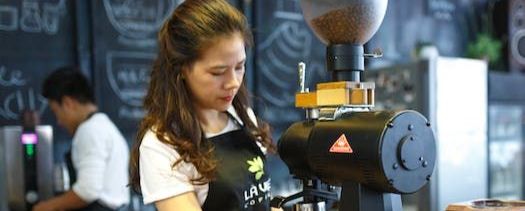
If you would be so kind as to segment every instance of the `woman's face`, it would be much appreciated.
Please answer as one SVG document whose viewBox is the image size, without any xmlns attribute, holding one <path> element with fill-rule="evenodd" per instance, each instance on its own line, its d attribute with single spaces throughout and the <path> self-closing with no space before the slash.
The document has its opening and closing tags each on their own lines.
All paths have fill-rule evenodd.
<svg viewBox="0 0 525 211">
<path fill-rule="evenodd" d="M 245 70 L 244 68 L 246 57 L 244 41 L 240 33 L 236 33 L 231 36 L 226 36 L 217 38 L 210 42 L 209 46 L 201 52 L 201 56 L 193 65 L 190 70 L 187 69 L 183 71 L 184 80 L 191 93 L 192 98 L 196 106 L 197 110 L 201 111 L 213 109 L 219 111 L 225 111 L 231 104 L 238 90 L 242 83 Z"/>
</svg>

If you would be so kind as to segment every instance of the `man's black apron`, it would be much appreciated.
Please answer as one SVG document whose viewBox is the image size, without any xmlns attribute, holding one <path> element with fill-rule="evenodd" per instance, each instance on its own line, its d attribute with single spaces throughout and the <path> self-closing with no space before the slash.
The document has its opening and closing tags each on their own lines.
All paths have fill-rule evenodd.
<svg viewBox="0 0 525 211">
<path fill-rule="evenodd" d="M 75 183 L 77 178 L 76 175 L 76 171 L 73 165 L 71 153 L 70 149 L 65 155 L 65 160 L 70 179 L 70 187 L 72 187 L 74 183 Z M 91 203 L 86 207 L 79 209 L 76 210 L 78 211 L 113 211 L 114 209 L 109 208 L 101 204 L 97 201 Z M 95 114 L 95 112 L 88 115 L 85 121 L 86 121 L 90 118 Z"/>
<path fill-rule="evenodd" d="M 241 129 L 225 133 L 208 139 L 215 146 L 215 157 L 218 161 L 217 176 L 215 180 L 209 182 L 209 189 L 207 197 L 202 207 L 203 211 L 219 211 L 242 210 L 265 211 L 270 210 L 269 205 L 270 197 L 270 179 L 266 167 L 266 163 L 265 156 L 255 141 L 248 133 L 247 129 L 228 113 L 229 117 L 236 122 Z"/>
</svg>

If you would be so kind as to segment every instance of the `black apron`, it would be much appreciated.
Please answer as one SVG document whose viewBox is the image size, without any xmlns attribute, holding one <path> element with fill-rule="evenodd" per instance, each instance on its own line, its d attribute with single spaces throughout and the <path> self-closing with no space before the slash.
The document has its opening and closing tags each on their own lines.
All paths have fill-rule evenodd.
<svg viewBox="0 0 525 211">
<path fill-rule="evenodd" d="M 74 183 L 75 183 L 77 178 L 76 175 L 76 171 L 73 164 L 72 159 L 71 152 L 71 148 L 65 155 L 65 160 L 70 179 L 70 187 L 72 187 Z M 113 211 L 116 209 L 112 209 L 105 206 L 101 204 L 97 201 L 91 203 L 86 207 L 79 209 L 76 210 L 79 211 Z M 95 113 L 96 112 L 89 114 L 86 119 L 87 120 L 92 117 Z"/>
<path fill-rule="evenodd" d="M 228 211 L 232 210 L 265 211 L 270 210 L 269 204 L 270 198 L 270 180 L 266 166 L 265 156 L 255 141 L 248 133 L 247 129 L 228 113 L 227 113 L 232 120 L 234 120 L 241 129 L 229 132 L 207 139 L 215 147 L 214 152 L 215 158 L 218 160 L 217 175 L 216 179 L 208 183 L 209 187 L 208 195 L 202 207 L 203 211 Z"/>
</svg>

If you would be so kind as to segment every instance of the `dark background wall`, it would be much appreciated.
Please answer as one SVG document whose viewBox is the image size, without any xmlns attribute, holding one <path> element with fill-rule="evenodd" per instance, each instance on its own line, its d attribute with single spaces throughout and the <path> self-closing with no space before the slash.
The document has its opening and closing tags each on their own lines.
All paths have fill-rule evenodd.
<svg viewBox="0 0 525 211">
<path fill-rule="evenodd" d="M 441 56 L 465 56 L 465 52 L 469 41 L 473 41 L 478 33 L 480 33 L 487 29 L 491 23 L 482 19 L 487 17 L 488 7 L 488 0 L 479 1 L 461 0 L 426 0 L 422 1 L 402 0 L 389 1 L 386 15 L 382 24 L 379 30 L 368 44 L 368 49 L 373 49 L 379 47 L 383 49 L 384 57 L 378 61 L 373 62 L 392 64 L 403 62 L 407 62 L 414 59 L 415 50 L 418 45 L 425 44 L 435 45 L 438 49 Z"/>
<path fill-rule="evenodd" d="M 148 81 L 150 65 L 156 54 L 156 33 L 159 26 L 180 0 L 98 0 L 94 1 L 82 0 L 30 0 L 4 1 L 0 2 L 0 126 L 18 124 L 21 111 L 27 108 L 37 110 L 42 116 L 42 124 L 57 125 L 45 101 L 40 94 L 41 80 L 54 69 L 64 65 L 78 65 L 91 79 L 96 91 L 96 97 L 102 111 L 108 114 L 126 136 L 130 145 L 134 140 L 137 126 L 144 113 L 140 106 Z M 230 0 L 230 2 L 246 14 L 253 28 L 255 37 L 255 48 L 250 49 L 246 80 L 254 96 L 254 106 L 257 114 L 273 126 L 275 139 L 293 122 L 303 119 L 303 111 L 294 108 L 294 94 L 298 88 L 297 63 L 304 60 L 307 68 L 306 85 L 313 90 L 317 82 L 328 80 L 324 67 L 325 46 L 321 44 L 304 22 L 298 0 Z M 413 52 L 418 43 L 431 43 L 437 46 L 443 56 L 463 56 L 468 42 L 473 39 L 485 23 L 480 20 L 486 10 L 487 1 L 447 0 L 391 0 L 382 26 L 366 47 L 367 51 L 380 46 L 383 50 L 384 58 L 369 62 L 369 65 L 402 63 L 413 59 Z M 269 156 L 275 193 L 287 193 L 296 189 L 296 185 L 292 182 L 287 169 L 276 156 Z M 55 162 L 61 161 L 63 153 L 69 148 L 69 136 L 60 127 L 55 127 Z"/>
<path fill-rule="evenodd" d="M 39 112 L 43 123 L 57 125 L 48 108 L 46 100 L 40 94 L 42 79 L 55 68 L 65 65 L 78 63 L 76 47 L 75 8 L 71 1 L 59 0 L 61 1 L 0 1 L 0 8 L 0 126 L 19 124 L 19 115 L 25 109 L 31 109 Z M 55 141 L 58 148 L 64 141 L 64 130 L 55 128 L 57 132 Z"/>
</svg>

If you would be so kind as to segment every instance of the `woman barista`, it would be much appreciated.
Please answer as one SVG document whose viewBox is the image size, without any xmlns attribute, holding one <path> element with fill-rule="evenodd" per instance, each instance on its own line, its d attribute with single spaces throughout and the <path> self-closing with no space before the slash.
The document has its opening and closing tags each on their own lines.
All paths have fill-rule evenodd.
<svg viewBox="0 0 525 211">
<path fill-rule="evenodd" d="M 265 150 L 274 151 L 267 124 L 257 123 L 255 116 L 247 103 L 247 92 L 243 82 L 244 70 L 246 58 L 245 47 L 253 42 L 245 17 L 240 12 L 223 0 L 185 0 L 164 24 L 159 33 L 159 54 L 153 66 L 149 88 L 144 103 L 144 107 L 147 113 L 141 124 L 138 136 L 139 140 L 132 151 L 131 172 L 132 186 L 141 191 L 145 203 L 153 203 L 160 210 L 269 210 L 270 182 L 265 165 Z"/>
</svg>

